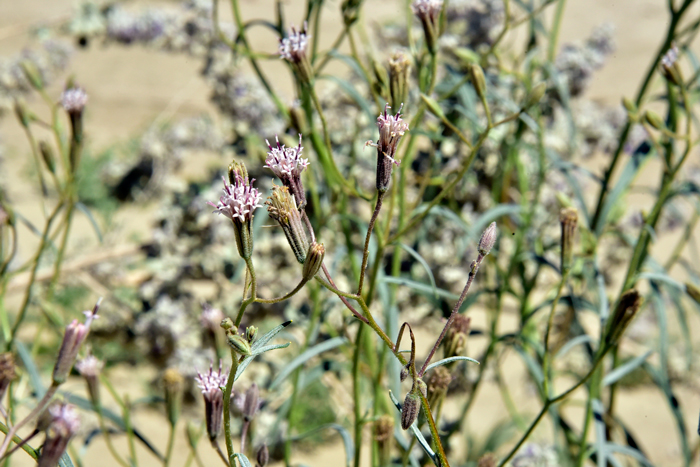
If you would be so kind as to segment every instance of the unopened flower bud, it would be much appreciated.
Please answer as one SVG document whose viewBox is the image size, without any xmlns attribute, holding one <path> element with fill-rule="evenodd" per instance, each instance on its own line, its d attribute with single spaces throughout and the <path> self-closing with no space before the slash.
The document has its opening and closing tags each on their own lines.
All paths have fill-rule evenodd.
<svg viewBox="0 0 700 467">
<path fill-rule="evenodd" d="M 400 372 L 400 381 L 402 382 L 406 380 L 409 374 L 408 365 L 409 367 L 410 361 L 406 366 L 402 367 L 401 371 Z"/>
<path fill-rule="evenodd" d="M 431 407 L 437 407 L 438 402 L 446 395 L 448 387 L 452 380 L 452 377 L 449 370 L 444 366 L 439 366 L 432 371 L 427 381 L 427 398 Z"/>
<path fill-rule="evenodd" d="M 246 339 L 239 335 L 234 331 L 229 330 L 227 333 L 227 341 L 230 347 L 240 354 L 246 356 L 250 356 L 252 353 L 250 345 Z"/>
<path fill-rule="evenodd" d="M 688 282 L 685 283 L 685 288 L 686 292 L 690 298 L 698 304 L 700 305 L 700 289 L 694 285 Z"/>
<path fill-rule="evenodd" d="M 636 289 L 631 289 L 623 293 L 615 310 L 609 318 L 608 329 L 606 335 L 606 342 L 609 344 L 615 344 L 623 334 L 629 324 L 636 315 L 644 300 Z"/>
<path fill-rule="evenodd" d="M 30 123 L 30 117 L 23 102 L 16 100 L 14 106 L 14 110 L 17 118 L 20 123 L 24 128 L 28 128 Z"/>
<path fill-rule="evenodd" d="M 548 85 L 544 82 L 540 82 L 532 88 L 528 94 L 526 99 L 525 108 L 529 108 L 538 104 L 545 94 Z"/>
<path fill-rule="evenodd" d="M 325 254 L 325 248 L 323 244 L 314 243 L 310 245 L 303 268 L 302 276 L 304 280 L 308 281 L 314 278 L 321 267 L 322 266 Z"/>
<path fill-rule="evenodd" d="M 264 444 L 258 449 L 256 457 L 257 463 L 257 467 L 266 467 L 269 462 L 269 453 L 268 448 L 266 444 Z"/>
<path fill-rule="evenodd" d="M 222 371 L 222 363 L 220 360 L 219 365 L 218 372 L 214 372 L 212 364 L 208 373 L 203 374 L 199 373 L 195 380 L 202 391 L 205 402 L 205 413 L 207 432 L 210 440 L 215 440 L 221 432 L 223 419 L 223 392 L 221 388 L 225 386 L 229 375 L 227 371 Z"/>
<path fill-rule="evenodd" d="M 72 406 L 65 404 L 55 404 L 47 409 L 48 415 L 45 419 L 49 422 L 46 428 L 46 438 L 40 455 L 38 461 L 38 467 L 56 467 L 60 458 L 64 453 L 70 440 L 76 433 L 80 427 L 80 423 L 77 414 Z"/>
<path fill-rule="evenodd" d="M 248 422 L 252 420 L 255 416 L 258 410 L 260 405 L 259 396 L 259 390 L 257 385 L 254 382 L 245 393 L 245 399 L 242 410 L 244 421 Z"/>
<path fill-rule="evenodd" d="M 662 130 L 666 128 L 665 124 L 659 115 L 652 111 L 648 110 L 644 113 L 644 118 L 646 122 L 654 128 L 658 130 Z"/>
<path fill-rule="evenodd" d="M 478 248 L 479 254 L 482 258 L 489 254 L 495 243 L 497 238 L 497 230 L 496 223 L 492 222 L 483 233 L 479 241 Z"/>
<path fill-rule="evenodd" d="M 82 344 L 87 337 L 92 320 L 97 318 L 97 312 L 99 308 L 100 300 L 91 311 L 85 311 L 86 317 L 86 323 L 79 323 L 77 319 L 72 321 L 66 328 L 52 376 L 54 386 L 63 383 L 66 379 L 75 362 L 77 355 Z"/>
<path fill-rule="evenodd" d="M 578 218 L 578 213 L 576 209 L 572 207 L 561 209 L 560 213 L 561 233 L 561 270 L 562 274 L 570 270 L 572 263 L 574 244 L 574 240 Z"/>
<path fill-rule="evenodd" d="M 20 65 L 25 76 L 35 90 L 40 91 L 44 89 L 44 84 L 40 72 L 35 64 L 28 60 L 24 60 L 26 61 L 22 61 Z"/>
<path fill-rule="evenodd" d="M 51 173 L 55 173 L 55 157 L 53 151 L 51 147 L 47 142 L 43 140 L 39 142 L 39 151 L 45 164 L 47 168 Z"/>
<path fill-rule="evenodd" d="M 387 98 L 387 94 L 389 87 L 389 77 L 386 68 L 376 60 L 372 60 L 372 68 L 375 80 L 372 82 L 372 86 L 375 92 L 380 96 Z"/>
<path fill-rule="evenodd" d="M 402 103 L 407 101 L 409 85 L 408 80 L 410 69 L 410 63 L 409 56 L 403 51 L 395 52 L 389 61 L 389 85 L 391 100 L 391 107 L 398 108 Z"/>
<path fill-rule="evenodd" d="M 309 243 L 306 231 L 303 224 L 300 213 L 288 187 L 273 185 L 272 194 L 265 203 L 267 206 L 268 214 L 279 223 L 298 262 L 302 264 L 305 262 L 307 253 L 309 249 Z"/>
<path fill-rule="evenodd" d="M 256 338 L 258 333 L 258 328 L 254 326 L 250 326 L 246 328 L 246 338 L 248 342 L 252 344 Z"/>
<path fill-rule="evenodd" d="M 466 354 L 466 348 L 467 338 L 469 334 L 470 326 L 470 318 L 460 314 L 456 314 L 450 327 L 445 335 L 444 346 L 445 358 L 462 355 Z"/>
<path fill-rule="evenodd" d="M 626 110 L 630 116 L 632 115 L 636 115 L 638 111 L 638 108 L 635 103 L 625 96 L 622 100 L 623 105 Z"/>
<path fill-rule="evenodd" d="M 418 416 L 420 408 L 420 398 L 418 394 L 415 390 L 411 390 L 406 396 L 401 411 L 401 426 L 403 430 L 406 430 L 414 423 Z"/>
<path fill-rule="evenodd" d="M 226 317 L 222 321 L 221 320 L 220 327 L 227 331 L 233 328 L 234 328 L 234 324 L 231 318 Z"/>
<path fill-rule="evenodd" d="M 474 63 L 469 66 L 469 72 L 472 84 L 479 98 L 483 101 L 486 97 L 486 83 L 484 73 L 482 68 L 478 64 Z"/>
<path fill-rule="evenodd" d="M 342 12 L 345 25 L 348 27 L 357 21 L 359 14 L 360 8 L 363 0 L 344 0 L 341 6 L 341 10 Z"/>
<path fill-rule="evenodd" d="M 425 382 L 420 378 L 416 378 L 415 383 L 416 389 L 425 397 L 427 397 L 427 386 Z"/>
<path fill-rule="evenodd" d="M 98 377 L 103 366 L 103 363 L 93 355 L 89 355 L 76 363 L 75 367 L 79 374 L 85 379 L 90 399 L 95 407 L 99 407 L 100 403 L 100 397 Z"/>
<path fill-rule="evenodd" d="M 183 390 L 183 377 L 175 368 L 168 368 L 163 375 L 163 382 L 167 415 L 170 425 L 174 427 L 178 421 L 181 409 Z"/>
<path fill-rule="evenodd" d="M 1 404 L 8 387 L 11 382 L 16 377 L 14 355 L 10 352 L 0 353 L 0 404 Z"/>
<path fill-rule="evenodd" d="M 378 418 L 374 423 L 374 438 L 377 443 L 379 456 L 379 466 L 391 466 L 391 456 L 394 438 L 394 419 L 392 416 L 385 414 Z"/>
</svg>

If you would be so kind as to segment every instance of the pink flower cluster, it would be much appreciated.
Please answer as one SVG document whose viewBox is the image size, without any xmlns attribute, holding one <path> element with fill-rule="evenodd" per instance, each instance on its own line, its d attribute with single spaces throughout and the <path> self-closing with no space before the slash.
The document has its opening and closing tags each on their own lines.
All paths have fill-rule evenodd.
<svg viewBox="0 0 700 467">
<path fill-rule="evenodd" d="M 252 219 L 254 210 L 259 207 L 261 207 L 260 203 L 261 194 L 257 189 L 252 187 L 253 179 L 249 181 L 247 177 L 243 177 L 240 173 L 236 172 L 236 179 L 233 185 L 228 184 L 225 177 L 222 177 L 224 183 L 223 194 L 217 204 L 210 202 L 207 203 L 216 208 L 215 212 L 222 214 L 234 221 L 246 222 Z"/>
</svg>

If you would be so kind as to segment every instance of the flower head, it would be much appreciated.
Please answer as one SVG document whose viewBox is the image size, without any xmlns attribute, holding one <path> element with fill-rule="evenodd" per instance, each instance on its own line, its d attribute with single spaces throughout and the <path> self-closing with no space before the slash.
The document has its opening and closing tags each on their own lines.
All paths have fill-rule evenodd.
<svg viewBox="0 0 700 467">
<path fill-rule="evenodd" d="M 414 0 L 411 6 L 414 14 L 422 21 L 429 19 L 432 23 L 436 23 L 443 5 L 443 0 Z"/>
<path fill-rule="evenodd" d="M 61 95 L 61 106 L 69 113 L 81 113 L 86 105 L 88 98 L 88 96 L 84 89 L 80 87 L 72 87 L 65 90 Z"/>
<path fill-rule="evenodd" d="M 375 144 L 367 143 L 377 147 L 377 170 L 376 187 L 379 192 L 384 193 L 388 190 L 389 183 L 391 179 L 392 164 L 399 165 L 399 161 L 396 160 L 395 155 L 398 143 L 405 132 L 409 130 L 408 123 L 403 120 L 400 113 L 402 108 L 394 115 L 388 114 L 389 105 L 386 105 L 384 112 L 380 114 L 377 120 L 377 124 L 379 131 L 379 141 Z"/>
<path fill-rule="evenodd" d="M 66 328 L 64 336 L 54 369 L 53 374 L 53 382 L 59 384 L 65 381 L 69 372 L 74 365 L 79 349 L 86 338 L 89 331 L 92 320 L 99 318 L 97 312 L 101 302 L 101 298 L 95 306 L 92 311 L 85 311 L 86 319 L 85 323 L 79 323 L 77 319 L 72 321 Z"/>
<path fill-rule="evenodd" d="M 200 374 L 202 373 L 197 372 L 198 376 L 194 378 L 199 388 L 201 389 L 205 399 L 211 399 L 216 397 L 220 394 L 222 394 L 220 388 L 226 384 L 228 377 L 228 371 L 222 371 L 222 361 L 220 361 L 218 371 L 213 371 L 213 363 L 210 365 L 210 369 L 208 373 Z"/>
<path fill-rule="evenodd" d="M 303 135 L 299 134 L 299 143 L 296 148 L 283 146 L 276 137 L 276 147 L 274 147 L 266 140 L 269 150 L 264 167 L 268 168 L 287 186 L 294 197 L 300 210 L 304 208 L 306 204 L 305 192 L 301 180 L 301 174 L 307 167 L 309 163 L 307 159 L 301 158 L 303 149 L 301 145 Z"/>
<path fill-rule="evenodd" d="M 78 430 L 80 426 L 79 419 L 73 407 L 66 404 L 56 404 L 48 408 L 48 425 L 46 429 L 46 439 L 40 456 L 38 462 L 39 467 L 55 467 L 59 459 L 65 451 L 68 443 Z"/>
<path fill-rule="evenodd" d="M 207 203 L 216 208 L 215 212 L 224 215 L 233 221 L 245 222 L 252 219 L 254 210 L 262 205 L 259 204 L 261 195 L 257 189 L 252 187 L 253 179 L 249 181 L 247 177 L 244 178 L 240 173 L 235 172 L 236 178 L 233 184 L 229 184 L 223 176 L 222 178 L 224 183 L 223 194 L 217 204 L 210 202 Z"/>
<path fill-rule="evenodd" d="M 226 383 L 228 378 L 228 371 L 222 371 L 222 363 L 220 359 L 218 372 L 213 371 L 213 362 L 210 366 L 209 372 L 203 375 L 199 372 L 195 380 L 202 391 L 205 402 L 205 414 L 207 426 L 207 432 L 210 440 L 216 439 L 221 432 L 223 417 L 223 393 L 221 389 Z"/>
<path fill-rule="evenodd" d="M 81 376 L 88 377 L 94 377 L 98 376 L 104 364 L 97 358 L 91 354 L 79 361 L 75 364 L 75 368 Z"/>
<path fill-rule="evenodd" d="M 285 186 L 278 186 L 273 184 L 272 194 L 265 203 L 268 207 L 268 212 L 270 216 L 277 221 L 282 228 L 298 262 L 304 264 L 309 247 L 308 238 L 303 226 L 300 214 L 296 205 L 294 196 L 290 194 L 289 188 Z"/>
<path fill-rule="evenodd" d="M 280 39 L 280 42 L 278 52 L 281 58 L 293 63 L 300 63 L 306 56 L 306 50 L 311 36 L 307 34 L 307 23 L 305 22 L 302 29 L 298 31 L 293 25 L 288 36 Z"/>
</svg>

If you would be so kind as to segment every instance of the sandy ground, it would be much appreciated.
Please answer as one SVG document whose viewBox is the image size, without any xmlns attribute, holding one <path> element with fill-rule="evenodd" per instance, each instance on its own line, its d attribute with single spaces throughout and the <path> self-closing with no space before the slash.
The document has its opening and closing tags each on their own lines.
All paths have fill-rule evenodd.
<svg viewBox="0 0 700 467">
<path fill-rule="evenodd" d="M 71 70 L 91 95 L 86 124 L 89 146 L 100 148 L 138 136 L 156 119 L 165 120 L 197 115 L 212 111 L 206 87 L 199 77 L 195 61 L 186 57 L 159 53 L 138 48 L 92 47 L 73 56 Z M 561 43 L 585 38 L 595 26 L 608 21 L 616 24 L 618 47 L 605 68 L 596 74 L 591 89 L 591 96 L 608 103 L 618 103 L 622 96 L 633 96 L 637 84 L 664 33 L 666 20 L 664 0 L 569 0 L 561 32 Z M 666 404 L 657 391 L 645 388 L 624 393 L 620 400 L 620 412 L 655 464 L 663 466 L 674 466 L 680 463 L 675 425 Z M 20 2 L 0 1 L 0 57 L 14 54 L 27 43 L 26 27 L 69 16 L 74 4 L 74 0 L 24 0 Z M 6 149 L 1 177 L 17 207 L 26 217 L 40 219 L 42 211 L 34 185 L 27 183 L 28 147 L 18 124 L 11 118 L 0 120 L 0 136 Z M 473 432 L 485 434 L 490 426 L 507 416 L 496 387 L 486 384 L 468 420 Z M 111 243 L 124 244 L 135 237 L 148 238 L 149 227 L 147 220 L 153 206 L 133 206 L 118 215 Z M 513 396 L 526 415 L 537 413 L 539 407 L 523 380 L 523 370 L 517 357 L 509 355 L 504 363 L 505 377 L 514 389 Z M 73 246 L 68 259 L 83 257 L 99 246 L 84 217 L 78 216 L 74 229 Z M 334 444 L 312 453 L 295 452 L 295 462 L 313 466 L 336 465 L 342 459 L 341 444 Z M 136 420 L 137 425 L 152 436 L 158 446 L 165 446 L 167 430 L 160 418 L 146 414 Z M 697 392 L 679 391 L 678 398 L 688 420 L 688 432 L 694 433 L 700 403 Z M 271 18 L 274 14 L 273 1 L 242 0 L 244 18 Z M 375 21 L 397 16 L 399 2 L 366 0 Z M 291 99 L 289 77 L 279 62 L 268 62 L 265 68 L 287 99 Z M 323 36 L 320 43 L 329 43 L 337 30 L 339 0 L 330 3 L 323 20 L 328 36 Z M 112 466 L 110 457 L 104 455 L 104 447 L 99 440 L 87 450 L 85 465 Z M 132 375 L 117 373 L 116 386 L 133 391 L 133 397 L 146 392 L 146 388 L 133 383 Z M 255 49 L 275 51 L 276 39 L 264 33 L 251 38 Z M 288 0 L 287 16 L 290 21 L 298 21 L 305 2 Z M 187 454 L 184 436 L 179 433 L 174 465 L 181 466 Z M 205 466 L 218 462 L 208 446 L 200 449 Z M 195 173 L 204 173 L 198 161 L 187 161 L 185 165 Z M 580 420 L 581 408 L 572 403 L 571 420 Z M 153 465 L 154 459 L 140 452 L 141 465 Z M 20 253 L 25 257 L 30 251 L 31 239 L 27 238 Z M 478 324 L 486 319 L 483 313 L 476 313 L 473 318 Z M 69 388 L 80 391 L 79 381 L 73 381 Z M 478 355 L 480 342 L 476 341 L 471 351 Z M 506 319 L 504 327 L 515 326 L 515 321 Z M 548 435 L 546 426 L 535 437 Z"/>
</svg>

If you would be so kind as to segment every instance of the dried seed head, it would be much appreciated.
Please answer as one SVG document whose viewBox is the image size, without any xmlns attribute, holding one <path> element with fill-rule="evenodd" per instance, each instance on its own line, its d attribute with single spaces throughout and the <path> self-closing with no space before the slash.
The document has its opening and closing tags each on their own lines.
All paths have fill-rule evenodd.
<svg viewBox="0 0 700 467">
<path fill-rule="evenodd" d="M 321 267 L 322 266 L 325 254 L 325 249 L 324 245 L 315 242 L 310 245 L 304 265 L 302 275 L 304 280 L 308 281 L 314 278 Z"/>
<path fill-rule="evenodd" d="M 486 453 L 478 460 L 477 467 L 496 467 L 497 465 L 497 461 L 494 455 L 490 453 Z"/>
<path fill-rule="evenodd" d="M 469 332 L 471 319 L 461 314 L 457 314 L 453 319 L 453 321 L 445 336 L 444 345 L 445 358 L 466 354 L 466 345 Z"/>
<path fill-rule="evenodd" d="M 307 202 L 304 188 L 301 179 L 301 174 L 308 166 L 308 159 L 301 158 L 303 149 L 301 145 L 303 135 L 299 134 L 299 143 L 296 148 L 290 147 L 288 148 L 281 144 L 276 136 L 276 147 L 274 147 L 266 140 L 269 150 L 264 167 L 269 168 L 281 181 L 289 190 L 294 197 L 300 211 L 305 208 Z"/>
<path fill-rule="evenodd" d="M 444 366 L 439 366 L 432 371 L 427 382 L 427 386 L 428 398 L 431 399 L 436 395 L 444 395 L 447 391 L 448 387 L 452 380 L 452 377 L 449 370 Z"/>
<path fill-rule="evenodd" d="M 482 234 L 478 246 L 479 256 L 484 257 L 489 254 L 495 243 L 497 238 L 497 230 L 496 223 L 492 222 Z"/>
<path fill-rule="evenodd" d="M 609 322 L 606 340 L 608 344 L 613 344 L 617 342 L 622 335 L 629 324 L 636 315 L 644 300 L 636 289 L 631 289 L 623 293 L 613 314 L 609 318 Z"/>
<path fill-rule="evenodd" d="M 416 420 L 418 416 L 420 408 L 420 399 L 416 391 L 413 390 L 407 394 L 401 411 L 401 426 L 403 430 L 407 430 Z"/>
<path fill-rule="evenodd" d="M 396 160 L 396 150 L 401 137 L 409 130 L 408 125 L 401 117 L 402 105 L 394 116 L 387 113 L 389 108 L 387 104 L 383 113 L 378 116 L 377 123 L 379 131 L 379 139 L 376 145 L 377 149 L 377 163 L 376 184 L 377 190 L 381 193 L 385 193 L 388 189 L 391 178 L 393 164 L 399 166 L 399 161 Z"/>
<path fill-rule="evenodd" d="M 391 465 L 391 454 L 394 438 L 394 419 L 391 415 L 384 414 L 374 422 L 374 438 L 377 443 L 379 456 L 380 460 L 379 465 L 383 466 L 387 466 Z"/>
<path fill-rule="evenodd" d="M 266 202 L 269 216 L 277 221 L 282 228 L 289 244 L 298 262 L 302 264 L 305 262 L 309 246 L 308 236 L 302 222 L 301 216 L 295 202 L 295 198 L 291 195 L 288 187 L 273 185 L 272 194 Z"/>
<path fill-rule="evenodd" d="M 258 467 L 266 467 L 269 462 L 269 453 L 268 448 L 266 444 L 264 444 L 258 449 L 256 458 Z"/>
<path fill-rule="evenodd" d="M 574 240 L 578 218 L 578 213 L 576 209 L 572 207 L 568 207 L 560 210 L 561 236 L 561 268 L 562 274 L 570 269 L 572 265 L 573 252 L 574 246 Z"/>
<path fill-rule="evenodd" d="M 16 375 L 15 368 L 15 363 L 13 354 L 9 352 L 0 353 L 0 404 L 2 400 L 10 383 L 14 379 Z"/>
<path fill-rule="evenodd" d="M 223 419 L 223 392 L 221 388 L 225 386 L 228 378 L 228 371 L 222 372 L 222 363 L 220 359 L 218 372 L 214 372 L 212 363 L 209 372 L 203 375 L 199 372 L 195 380 L 202 391 L 205 402 L 205 413 L 207 432 L 210 440 L 215 440 L 221 432 Z"/>
<path fill-rule="evenodd" d="M 245 393 L 245 399 L 242 412 L 243 412 L 244 421 L 251 421 L 255 416 L 258 410 L 260 405 L 259 396 L 259 390 L 257 385 L 254 382 Z"/>
<path fill-rule="evenodd" d="M 166 408 L 169 422 L 173 428 L 176 424 L 180 414 L 182 402 L 183 388 L 183 376 L 174 368 L 168 368 L 163 375 L 163 384 L 165 396 Z"/>
<path fill-rule="evenodd" d="M 45 425 L 46 438 L 38 462 L 38 467 L 55 467 L 65 451 L 69 441 L 76 433 L 80 426 L 79 419 L 73 407 L 69 405 L 60 403 L 53 405 L 46 411 L 46 415 L 42 417 L 46 426 Z"/>
<path fill-rule="evenodd" d="M 90 325 L 93 320 L 98 318 L 97 312 L 101 301 L 101 298 L 95 306 L 92 311 L 85 311 L 86 319 L 85 323 L 79 323 L 78 320 L 73 320 L 66 328 L 64 336 L 53 372 L 52 378 L 54 384 L 60 384 L 64 382 L 75 362 L 79 349 L 89 333 Z"/>
</svg>

